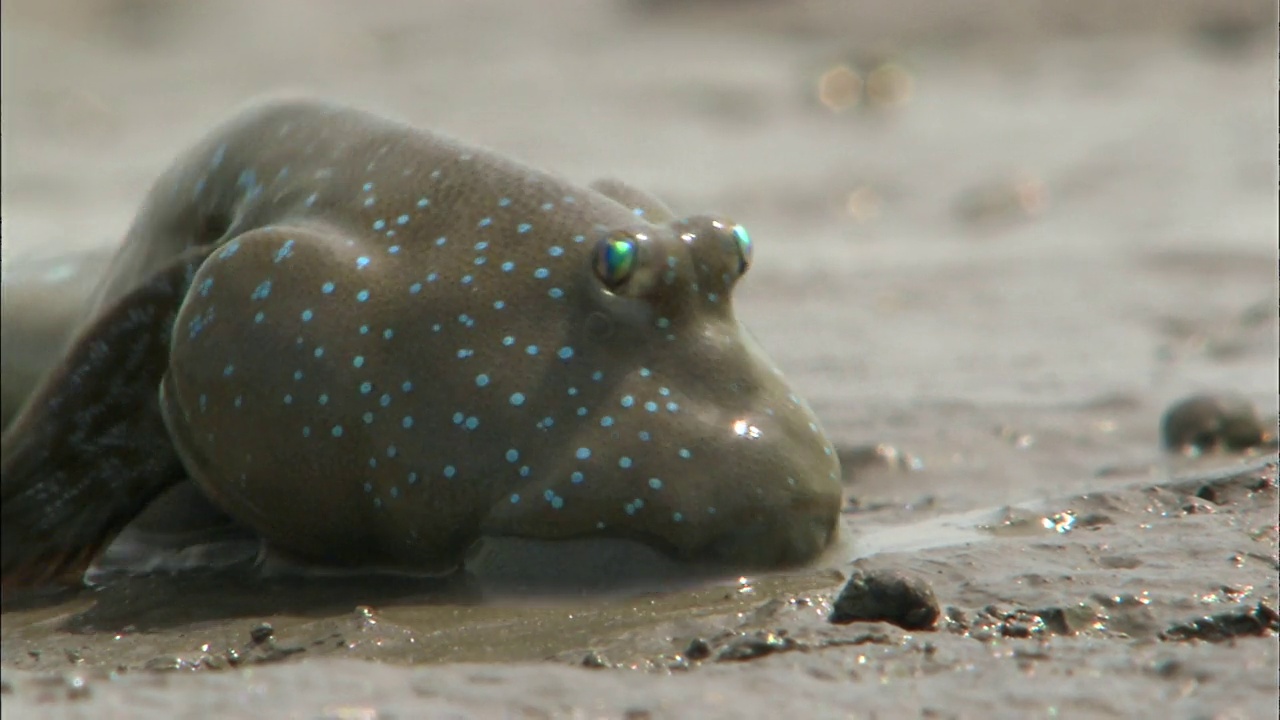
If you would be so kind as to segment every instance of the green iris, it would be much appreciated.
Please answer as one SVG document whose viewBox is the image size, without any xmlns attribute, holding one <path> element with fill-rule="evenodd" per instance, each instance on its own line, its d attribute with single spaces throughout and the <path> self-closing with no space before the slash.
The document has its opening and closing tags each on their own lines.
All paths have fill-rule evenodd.
<svg viewBox="0 0 1280 720">
<path fill-rule="evenodd" d="M 597 250 L 594 264 L 597 275 L 606 286 L 612 289 L 618 287 L 629 279 L 634 271 L 637 254 L 636 244 L 631 239 L 613 237 L 602 240 Z"/>
<path fill-rule="evenodd" d="M 740 261 L 739 274 L 744 273 L 751 263 L 753 250 L 753 244 L 747 231 L 742 225 L 735 224 L 731 230 L 737 243 Z"/>
</svg>

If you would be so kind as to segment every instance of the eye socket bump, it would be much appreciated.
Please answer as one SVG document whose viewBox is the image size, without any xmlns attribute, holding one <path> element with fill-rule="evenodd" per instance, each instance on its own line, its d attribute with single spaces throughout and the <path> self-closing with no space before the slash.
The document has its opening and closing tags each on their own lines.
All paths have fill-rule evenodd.
<svg viewBox="0 0 1280 720">
<path fill-rule="evenodd" d="M 635 240 L 625 233 L 616 233 L 601 240 L 597 246 L 593 262 L 594 271 L 602 283 L 610 290 L 616 289 L 628 281 L 633 275 L 636 269 L 638 250 Z"/>
<path fill-rule="evenodd" d="M 751 264 L 753 255 L 753 242 L 744 226 L 738 224 L 734 224 L 731 229 L 737 248 L 739 260 L 739 268 L 738 273 L 740 276 L 745 273 Z"/>
</svg>

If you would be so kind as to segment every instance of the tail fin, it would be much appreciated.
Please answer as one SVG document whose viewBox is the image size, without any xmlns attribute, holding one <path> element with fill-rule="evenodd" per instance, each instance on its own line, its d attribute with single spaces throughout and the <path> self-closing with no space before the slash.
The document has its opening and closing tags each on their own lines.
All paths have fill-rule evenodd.
<svg viewBox="0 0 1280 720">
<path fill-rule="evenodd" d="M 169 344 L 174 318 L 197 268 L 209 252 L 207 248 L 192 248 L 97 316 L 82 332 L 4 434 L 0 456 L 0 583 L 5 591 L 57 582 L 79 582 L 85 569 L 118 532 L 165 488 L 186 476 L 181 462 L 171 444 L 159 408 L 158 389 L 168 363 Z"/>
</svg>

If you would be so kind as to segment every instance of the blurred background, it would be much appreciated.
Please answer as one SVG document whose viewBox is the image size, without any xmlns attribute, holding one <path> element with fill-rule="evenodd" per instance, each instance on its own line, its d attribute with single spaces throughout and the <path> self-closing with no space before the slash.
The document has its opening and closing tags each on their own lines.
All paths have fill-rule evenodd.
<svg viewBox="0 0 1280 720">
<path fill-rule="evenodd" d="M 738 310 L 847 448 L 872 446 L 914 473 L 909 481 L 869 478 L 860 492 L 899 503 L 925 496 L 946 508 L 1087 488 L 1105 475 L 1156 456 L 1158 416 L 1171 400 L 1199 390 L 1243 392 L 1268 419 L 1276 413 L 1276 16 L 1272 0 L 1060 0 L 936 2 L 921 0 L 471 0 L 467 2 L 268 0 L 9 0 L 3 4 L 3 240 L 6 276 L 20 271 L 25 258 L 117 242 L 151 181 L 184 146 L 254 97 L 289 92 L 341 99 L 500 150 L 580 182 L 610 174 L 655 192 L 683 212 L 725 212 L 747 225 L 758 242 L 758 262 L 738 295 Z"/>
</svg>

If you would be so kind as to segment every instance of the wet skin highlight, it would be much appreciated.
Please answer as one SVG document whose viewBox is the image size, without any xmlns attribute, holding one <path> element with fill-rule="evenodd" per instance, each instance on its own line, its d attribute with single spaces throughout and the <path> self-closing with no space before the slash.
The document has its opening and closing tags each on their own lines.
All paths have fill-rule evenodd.
<svg viewBox="0 0 1280 720">
<path fill-rule="evenodd" d="M 634 539 L 687 563 L 746 569 L 801 565 L 831 545 L 841 502 L 838 461 L 815 416 L 733 315 L 732 290 L 751 264 L 752 239 L 744 227 L 714 216 L 678 217 L 649 195 L 611 179 L 582 188 L 485 150 L 345 107 L 312 101 L 276 101 L 243 112 L 194 147 L 157 181 L 113 263 L 79 334 L 5 434 L 3 452 L 3 577 L 6 588 L 77 577 L 103 546 L 165 488 L 190 476 L 219 507 L 290 556 L 321 564 L 439 573 L 457 569 L 467 549 L 483 535 L 550 540 L 595 537 Z"/>
</svg>

